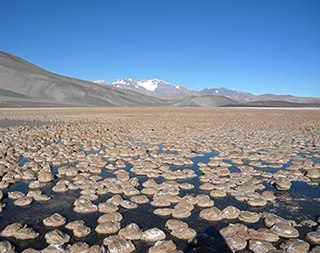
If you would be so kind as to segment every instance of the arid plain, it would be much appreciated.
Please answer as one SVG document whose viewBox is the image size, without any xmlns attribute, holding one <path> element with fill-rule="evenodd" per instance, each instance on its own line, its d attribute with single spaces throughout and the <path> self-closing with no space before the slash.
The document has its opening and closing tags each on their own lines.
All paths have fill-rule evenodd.
<svg viewBox="0 0 320 253">
<path fill-rule="evenodd" d="M 121 108 L 52 108 L 48 109 L 4 109 L 0 111 L 0 239 L 0 252 L 122 252 L 226 252 L 230 251 L 249 252 L 320 252 L 320 178 L 320 110 L 310 110 L 210 108 Z"/>
</svg>

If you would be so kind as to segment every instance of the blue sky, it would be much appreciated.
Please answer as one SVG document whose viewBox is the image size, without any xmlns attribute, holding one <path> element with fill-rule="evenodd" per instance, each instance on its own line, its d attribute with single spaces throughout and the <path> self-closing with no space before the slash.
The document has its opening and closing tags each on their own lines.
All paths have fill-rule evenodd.
<svg viewBox="0 0 320 253">
<path fill-rule="evenodd" d="M 173 83 L 196 89 L 215 87 L 224 87 L 251 92 L 255 94 L 270 93 L 320 97 L 320 0 L 165 0 L 85 0 L 0 0 L 0 49 L 21 57 L 48 70 L 64 75 L 76 77 L 87 80 L 103 79 L 113 81 L 122 77 L 140 79 L 158 78 Z"/>
</svg>

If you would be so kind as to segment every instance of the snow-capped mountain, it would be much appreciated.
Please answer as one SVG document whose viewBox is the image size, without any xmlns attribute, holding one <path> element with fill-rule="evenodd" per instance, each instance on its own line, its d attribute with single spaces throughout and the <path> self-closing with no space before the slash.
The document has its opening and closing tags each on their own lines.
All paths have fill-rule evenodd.
<svg viewBox="0 0 320 253">
<path fill-rule="evenodd" d="M 93 82 L 101 84 L 110 85 L 122 89 L 132 90 L 149 95 L 164 98 L 181 98 L 191 96 L 215 95 L 218 96 L 230 96 L 249 95 L 249 93 L 243 93 L 245 92 L 231 90 L 224 88 L 217 88 L 198 90 L 189 89 L 183 86 L 179 85 L 171 84 L 163 80 L 157 79 L 152 79 L 139 81 L 129 78 L 123 78 L 111 83 L 104 80 L 98 80 Z"/>
<path fill-rule="evenodd" d="M 259 95 L 255 95 L 237 90 L 233 90 L 221 87 L 222 88 L 209 88 L 198 90 L 189 89 L 181 85 L 171 84 L 165 81 L 157 79 L 152 79 L 139 81 L 129 78 L 123 78 L 111 83 L 104 80 L 93 81 L 102 85 L 109 85 L 121 89 L 131 90 L 143 94 L 162 99 L 179 100 L 184 101 L 185 106 L 186 105 L 200 104 L 198 102 L 203 98 L 215 96 L 220 97 L 226 97 L 240 104 L 246 104 L 251 105 L 250 102 L 254 106 L 258 102 L 269 102 L 268 107 L 275 102 L 287 102 L 292 104 L 286 104 L 285 106 L 293 106 L 292 103 L 296 103 L 298 105 L 304 103 L 312 106 L 313 103 L 320 104 L 320 98 L 315 98 L 299 97 L 287 95 L 265 94 Z"/>
<path fill-rule="evenodd" d="M 221 96 L 230 98 L 240 103 L 249 103 L 259 101 L 284 101 L 294 103 L 318 103 L 320 99 L 308 98 L 302 98 L 291 96 L 277 95 L 271 94 L 255 95 L 237 90 L 233 90 L 221 87 L 222 88 L 209 88 L 198 90 L 189 89 L 183 86 L 179 85 L 171 84 L 165 81 L 158 79 L 152 79 L 139 81 L 129 78 L 123 78 L 111 83 L 104 80 L 98 80 L 94 82 L 105 85 L 109 85 L 113 86 L 117 88 L 135 91 L 146 95 L 153 96 L 158 98 L 167 99 L 183 99 L 188 97 L 199 96 Z"/>
<path fill-rule="evenodd" d="M 136 91 L 141 93 L 153 96 L 164 98 L 171 98 L 184 97 L 192 95 L 197 95 L 197 91 L 192 90 L 186 88 L 182 86 L 171 84 L 165 81 L 158 79 L 151 79 L 138 81 L 130 78 L 123 78 L 111 83 L 103 80 L 98 80 L 93 82 L 102 84 L 111 85 L 118 88 Z"/>
<path fill-rule="evenodd" d="M 129 78 L 122 78 L 112 83 L 112 85 L 113 85 L 119 88 L 140 89 L 138 90 L 154 91 L 158 88 L 159 84 L 160 83 L 164 81 L 162 81 L 157 79 L 145 80 L 139 81 Z"/>
</svg>

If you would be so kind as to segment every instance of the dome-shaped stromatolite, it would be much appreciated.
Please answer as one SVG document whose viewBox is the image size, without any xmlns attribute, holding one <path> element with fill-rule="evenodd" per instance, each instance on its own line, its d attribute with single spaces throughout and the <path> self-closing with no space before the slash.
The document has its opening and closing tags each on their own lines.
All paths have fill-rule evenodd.
<svg viewBox="0 0 320 253">
<path fill-rule="evenodd" d="M 103 203 L 99 203 L 98 207 L 98 211 L 102 213 L 111 213 L 116 212 L 119 208 L 111 203 L 107 203 L 105 202 Z"/>
<path fill-rule="evenodd" d="M 172 210 L 174 209 L 168 208 L 158 208 L 153 211 L 153 212 L 155 215 L 162 216 L 170 216 L 172 214 Z"/>
<path fill-rule="evenodd" d="M 61 215 L 58 213 L 54 213 L 54 214 L 44 219 L 43 222 L 45 226 L 54 227 L 58 227 L 64 225 L 66 222 L 66 218 Z"/>
<path fill-rule="evenodd" d="M 179 219 L 183 219 L 187 218 L 191 216 L 191 212 L 189 208 L 181 207 L 182 206 L 177 207 L 177 206 L 173 209 L 172 210 L 172 217 Z"/>
<path fill-rule="evenodd" d="M 270 191 L 265 191 L 261 193 L 261 197 L 268 201 L 274 201 L 276 198 L 274 194 Z"/>
<path fill-rule="evenodd" d="M 200 212 L 199 217 L 206 220 L 211 221 L 218 221 L 222 219 L 222 211 L 215 207 L 210 207 L 212 208 L 205 209 Z"/>
<path fill-rule="evenodd" d="M 83 253 L 90 252 L 89 250 L 90 246 L 87 243 L 83 242 L 77 242 L 71 245 L 68 245 L 67 250 L 68 253 Z"/>
<path fill-rule="evenodd" d="M 307 239 L 311 242 L 315 244 L 320 244 L 320 231 L 319 229 L 316 231 L 307 233 L 306 236 Z"/>
<path fill-rule="evenodd" d="M 197 205 L 202 208 L 206 208 L 211 207 L 214 205 L 214 201 L 210 199 L 211 198 L 207 195 L 202 194 L 197 196 L 197 201 L 198 199 Z"/>
<path fill-rule="evenodd" d="M 31 197 L 25 196 L 23 197 L 18 199 L 14 201 L 14 205 L 19 206 L 27 206 L 31 204 L 33 200 Z"/>
<path fill-rule="evenodd" d="M 187 227 L 185 228 L 179 228 L 172 230 L 171 235 L 179 239 L 185 240 L 189 240 L 195 237 L 197 233 L 196 232 L 194 229 Z"/>
<path fill-rule="evenodd" d="M 240 210 L 237 208 L 233 206 L 230 206 L 226 207 L 226 208 L 222 210 L 222 215 L 223 219 L 236 219 L 238 218 L 240 214 Z"/>
<path fill-rule="evenodd" d="M 241 212 L 238 218 L 239 220 L 247 223 L 254 223 L 258 222 L 260 218 L 259 214 L 253 212 L 247 211 L 241 211 Z"/>
<path fill-rule="evenodd" d="M 15 253 L 15 249 L 13 245 L 8 241 L 0 241 L 0 252 L 3 253 Z"/>
<path fill-rule="evenodd" d="M 76 220 L 76 221 L 69 222 L 65 227 L 68 229 L 72 230 L 74 235 L 79 238 L 85 237 L 91 233 L 91 228 L 87 226 L 86 225 L 84 221 L 80 220 Z"/>
<path fill-rule="evenodd" d="M 261 228 L 257 230 L 251 229 L 247 230 L 249 231 L 249 234 L 252 239 L 261 240 L 269 242 L 276 242 L 280 239 L 278 234 L 277 234 L 266 228 Z"/>
<path fill-rule="evenodd" d="M 152 228 L 143 232 L 141 236 L 141 240 L 148 242 L 154 242 L 158 241 L 163 240 L 167 237 L 166 236 L 164 232 L 158 228 Z"/>
<path fill-rule="evenodd" d="M 29 240 L 37 238 L 39 235 L 39 233 L 36 233 L 32 228 L 28 228 L 25 224 L 22 228 L 15 232 L 14 237 L 19 240 Z"/>
<path fill-rule="evenodd" d="M 130 240 L 140 240 L 142 233 L 142 231 L 138 225 L 134 223 L 130 223 L 132 224 L 128 224 L 125 228 L 123 228 L 119 231 L 118 235 L 123 236 L 125 239 Z"/>
<path fill-rule="evenodd" d="M 77 226 L 73 231 L 74 236 L 78 238 L 82 238 L 88 236 L 91 232 L 91 228 L 85 225 L 79 225 L 81 226 Z"/>
<path fill-rule="evenodd" d="M 69 188 L 67 183 L 64 181 L 58 181 L 54 187 L 51 189 L 55 192 L 64 192 L 68 191 Z"/>
<path fill-rule="evenodd" d="M 235 251 L 239 251 L 245 249 L 247 245 L 247 240 L 240 235 L 239 234 L 235 234 L 231 236 L 225 238 L 226 243 L 231 250 Z"/>
<path fill-rule="evenodd" d="M 164 195 L 163 197 L 159 197 L 152 199 L 154 200 L 150 202 L 151 205 L 155 207 L 169 207 L 171 205 L 170 201 L 168 201 L 165 197 Z"/>
<path fill-rule="evenodd" d="M 28 228 L 27 225 L 24 225 L 20 223 L 14 223 L 7 226 L 1 231 L 0 236 L 5 237 L 13 237 L 17 239 L 18 240 L 27 240 L 34 239 L 39 236 L 39 233 L 36 233 L 32 228 Z"/>
<path fill-rule="evenodd" d="M 190 190 L 194 188 L 194 185 L 189 183 L 183 183 L 179 184 L 179 187 L 183 190 Z"/>
<path fill-rule="evenodd" d="M 94 245 L 90 247 L 87 243 L 81 242 L 77 242 L 73 244 L 68 246 L 65 252 L 64 248 L 62 252 L 75 253 L 105 253 L 106 251 L 106 249 L 101 245 Z M 55 251 L 54 253 L 56 253 Z"/>
<path fill-rule="evenodd" d="M 90 247 L 89 252 L 92 253 L 105 253 L 106 251 L 105 247 L 102 245 L 94 245 Z M 77 253 L 76 251 L 75 253 Z"/>
<path fill-rule="evenodd" d="M 13 192 L 8 192 L 8 197 L 9 199 L 13 199 L 14 200 L 19 199 L 25 196 L 25 194 L 21 192 L 17 191 L 11 191 Z M 1 197 L 0 199 L 1 201 Z"/>
<path fill-rule="evenodd" d="M 131 201 L 125 200 L 124 200 L 120 202 L 120 206 L 123 208 L 128 209 L 135 209 L 139 207 L 138 204 L 135 203 Z"/>
<path fill-rule="evenodd" d="M 168 252 L 173 253 L 177 253 L 182 252 L 177 250 L 176 251 L 176 246 L 174 242 L 171 240 L 168 241 L 164 240 L 162 241 L 157 241 L 150 249 L 149 247 L 148 253 L 166 253 Z"/>
<path fill-rule="evenodd" d="M 127 240 L 124 237 L 117 235 L 113 236 L 110 236 L 105 238 L 103 242 L 104 245 L 107 246 L 109 252 L 112 253 L 130 253 L 135 251 L 135 247 L 133 243 L 131 241 Z"/>
<path fill-rule="evenodd" d="M 73 230 L 77 227 L 83 225 L 85 225 L 85 222 L 81 220 L 74 220 L 76 221 L 72 221 L 65 225 L 65 228 L 70 229 L 68 230 Z"/>
<path fill-rule="evenodd" d="M 198 187 L 200 188 L 200 189 L 204 191 L 212 191 L 214 189 L 214 185 L 210 183 L 204 183 Z"/>
<path fill-rule="evenodd" d="M 266 205 L 267 203 L 267 202 L 264 198 L 258 197 L 253 197 L 255 198 L 250 198 L 247 203 L 249 206 L 256 207 L 262 207 Z"/>
<path fill-rule="evenodd" d="M 74 204 L 75 206 L 73 210 L 78 213 L 90 213 L 98 211 L 98 207 L 89 200 L 88 199 L 80 198 L 81 199 L 77 199 Z"/>
<path fill-rule="evenodd" d="M 43 250 L 42 251 L 31 248 L 28 248 L 24 250 L 20 253 L 47 253 L 47 251 Z"/>
<path fill-rule="evenodd" d="M 147 196 L 143 195 L 138 195 L 131 197 L 130 200 L 135 203 L 138 204 L 144 204 L 149 202 L 149 200 Z"/>
<path fill-rule="evenodd" d="M 265 241 L 261 240 L 251 239 L 249 242 L 249 249 L 255 253 L 266 253 L 276 249 L 272 244 L 272 243 Z"/>
<path fill-rule="evenodd" d="M 265 226 L 269 228 L 271 227 L 275 224 L 280 223 L 288 223 L 285 219 L 272 213 L 266 213 L 268 214 L 264 214 L 264 220 Z"/>
<path fill-rule="evenodd" d="M 214 198 L 222 198 L 226 197 L 226 193 L 224 191 L 220 190 L 213 190 L 210 192 L 210 196 Z"/>
<path fill-rule="evenodd" d="M 102 222 L 104 223 L 99 223 L 95 229 L 96 232 L 100 234 L 104 234 L 109 235 L 117 233 L 121 228 L 120 223 L 118 222 Z"/>
<path fill-rule="evenodd" d="M 298 239 L 291 239 L 284 242 L 280 245 L 280 248 L 284 250 L 289 253 L 305 253 L 309 252 L 309 247 L 310 247 L 309 243 L 306 242 L 302 240 Z"/>
<path fill-rule="evenodd" d="M 220 230 L 220 234 L 222 235 L 230 249 L 236 251 L 242 250 L 246 248 L 247 244 L 247 239 L 249 239 L 248 229 L 246 225 L 240 224 L 230 224 L 230 225 Z"/>
<path fill-rule="evenodd" d="M 307 172 L 306 176 L 312 179 L 316 179 L 320 178 L 320 170 L 318 169 L 309 169 Z"/>
<path fill-rule="evenodd" d="M 62 244 L 53 244 L 49 245 L 49 246 L 42 250 L 41 249 L 41 253 L 64 253 L 65 251 L 65 246 Z M 39 253 L 38 251 L 37 253 Z"/>
<path fill-rule="evenodd" d="M 32 197 L 35 201 L 47 201 L 51 199 L 50 197 L 44 194 L 39 190 L 30 190 L 27 194 L 28 197 Z"/>
<path fill-rule="evenodd" d="M 286 223 L 277 223 L 271 227 L 271 231 L 275 232 L 277 234 L 282 237 L 287 238 L 295 238 L 299 236 L 299 234 L 298 230 Z"/>
<path fill-rule="evenodd" d="M 9 225 L 8 225 L 1 231 L 0 236 L 5 237 L 13 237 L 16 232 L 24 226 L 20 223 L 14 223 Z"/>
<path fill-rule="evenodd" d="M 115 213 L 110 213 L 104 214 L 97 219 L 98 223 L 111 222 L 121 222 L 123 218 L 122 214 L 118 212 L 113 212 Z"/>
<path fill-rule="evenodd" d="M 47 243 L 50 244 L 62 244 L 66 243 L 70 240 L 70 236 L 57 229 L 54 230 L 49 232 L 45 234 L 45 238 Z"/>
<path fill-rule="evenodd" d="M 188 226 L 188 224 L 182 221 L 174 219 L 170 219 L 166 222 L 165 227 L 168 229 L 172 231 L 173 230 L 179 229 L 182 228 L 187 228 Z"/>
<path fill-rule="evenodd" d="M 38 177 L 38 181 L 41 182 L 45 182 L 43 183 L 49 182 L 53 180 L 53 176 L 51 172 L 47 171 L 41 171 L 40 173 L 39 171 Z"/>
<path fill-rule="evenodd" d="M 276 179 L 275 184 L 275 185 L 277 189 L 278 190 L 283 191 L 290 190 L 291 186 L 291 184 L 290 180 L 289 180 L 285 178 L 278 178 L 280 179 Z"/>
<path fill-rule="evenodd" d="M 46 183 L 38 181 L 38 180 L 34 181 L 31 181 L 29 184 L 29 188 L 32 189 L 38 189 L 43 187 L 47 184 Z"/>
</svg>

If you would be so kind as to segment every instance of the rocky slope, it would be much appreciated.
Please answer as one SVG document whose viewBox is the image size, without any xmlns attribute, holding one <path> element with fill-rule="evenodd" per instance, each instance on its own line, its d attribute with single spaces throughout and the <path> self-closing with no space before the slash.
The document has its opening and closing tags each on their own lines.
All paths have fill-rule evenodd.
<svg viewBox="0 0 320 253">
<path fill-rule="evenodd" d="M 120 106 L 163 106 L 167 102 L 158 98 L 145 95 L 133 91 L 123 90 L 108 86 L 59 75 L 49 72 L 22 59 L 5 52 L 0 52 L 0 105 L 5 107 L 10 106 L 18 107 L 33 106 Z"/>
</svg>

